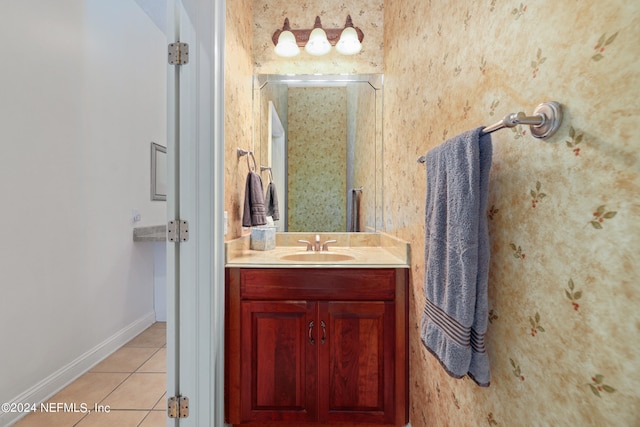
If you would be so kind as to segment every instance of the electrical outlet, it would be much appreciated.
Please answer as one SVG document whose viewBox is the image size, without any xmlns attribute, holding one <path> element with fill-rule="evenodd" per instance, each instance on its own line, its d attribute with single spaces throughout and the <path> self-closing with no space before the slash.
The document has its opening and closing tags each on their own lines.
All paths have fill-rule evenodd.
<svg viewBox="0 0 640 427">
<path fill-rule="evenodd" d="M 136 210 L 135 207 L 132 211 L 132 221 L 135 223 L 141 221 L 141 215 L 137 208 Z"/>
</svg>

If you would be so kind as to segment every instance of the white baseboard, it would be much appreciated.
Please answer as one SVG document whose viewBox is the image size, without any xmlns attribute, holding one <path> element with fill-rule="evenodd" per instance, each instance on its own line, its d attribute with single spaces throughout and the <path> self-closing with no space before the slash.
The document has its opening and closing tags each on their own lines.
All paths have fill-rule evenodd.
<svg viewBox="0 0 640 427">
<path fill-rule="evenodd" d="M 17 396 L 10 403 L 21 404 L 26 402 L 38 405 L 51 397 L 113 353 L 146 329 L 155 322 L 155 312 L 151 311 L 88 351 Z M 0 426 L 7 427 L 16 422 L 26 414 L 0 412 Z"/>
</svg>

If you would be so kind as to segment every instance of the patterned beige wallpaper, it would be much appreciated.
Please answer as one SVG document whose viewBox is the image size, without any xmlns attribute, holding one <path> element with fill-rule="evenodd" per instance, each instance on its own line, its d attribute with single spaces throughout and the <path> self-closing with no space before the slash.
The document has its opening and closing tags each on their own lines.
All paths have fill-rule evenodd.
<svg viewBox="0 0 640 427">
<path fill-rule="evenodd" d="M 288 219 L 289 231 L 344 231 L 346 227 L 346 174 L 347 138 L 347 95 L 345 87 L 327 88 L 293 88 L 289 89 L 288 104 L 288 201 Z"/>
<path fill-rule="evenodd" d="M 321 2 L 305 1 L 263 0 L 253 0 L 253 20 L 254 70 L 256 74 L 313 74 L 317 73 L 328 74 L 351 73 L 356 74 L 383 73 L 383 34 L 382 30 L 384 10 L 383 0 L 326 0 Z M 309 29 L 313 27 L 316 16 L 320 16 L 324 28 L 344 28 L 347 15 L 351 15 L 354 25 L 362 30 L 364 34 L 362 51 L 358 55 L 349 56 L 339 55 L 334 49 L 328 54 L 322 57 L 313 57 L 302 50 L 300 54 L 293 58 L 280 58 L 273 52 L 274 46 L 271 37 L 275 31 L 282 28 L 285 18 L 289 18 L 292 29 Z"/>
<path fill-rule="evenodd" d="M 625 0 L 440 2 L 428 0 L 395 0 L 385 2 L 385 214 L 388 232 L 412 242 L 411 343 L 411 426 L 640 426 L 640 220 L 640 102 L 640 1 Z M 559 133 L 546 142 L 533 138 L 525 125 L 492 134 L 494 148 L 488 211 L 491 245 L 488 346 L 493 380 L 489 388 L 479 388 L 471 381 L 450 378 L 419 341 L 419 325 L 424 305 L 423 285 L 425 170 L 415 159 L 450 137 L 470 128 L 494 123 L 508 113 L 520 111 L 530 114 L 538 103 L 555 99 L 565 106 L 565 119 Z"/>
<path fill-rule="evenodd" d="M 308 1 L 293 7 L 291 2 L 280 0 L 236 0 L 227 3 L 225 70 L 225 207 L 229 215 L 229 232 L 226 237 L 227 241 L 242 235 L 241 218 L 247 168 L 245 159 L 237 160 L 236 147 L 253 147 L 253 138 L 260 139 L 260 134 L 254 136 L 252 101 L 252 74 L 285 73 L 311 74 L 316 73 L 382 73 L 383 1 L 325 1 L 320 8 Z M 315 16 L 320 15 L 325 27 L 342 27 L 348 14 L 352 15 L 355 25 L 361 28 L 365 34 L 362 53 L 354 56 L 343 56 L 333 52 L 322 58 L 313 58 L 303 52 L 294 60 L 277 57 L 273 52 L 271 37 L 276 28 L 281 27 L 286 15 L 294 28 L 312 27 Z M 265 153 L 257 152 L 256 156 L 258 163 Z"/>
<path fill-rule="evenodd" d="M 235 159 L 235 146 L 251 144 L 251 73 L 385 72 L 384 138 L 386 230 L 412 243 L 411 336 L 411 426 L 640 426 L 640 280 L 639 252 L 640 218 L 640 165 L 639 160 L 640 98 L 640 3 L 634 0 L 587 0 L 582 2 L 528 1 L 437 2 L 430 0 L 403 0 L 383 1 L 322 2 L 327 14 L 344 5 L 365 33 L 365 58 L 350 66 L 329 57 L 316 62 L 300 59 L 289 62 L 271 55 L 270 36 L 287 15 L 295 23 L 312 22 L 316 13 L 310 1 L 294 8 L 282 1 L 241 0 L 227 3 L 226 116 L 226 172 L 225 205 L 230 212 L 231 238 L 240 234 L 239 208 L 247 166 Z M 532 138 L 525 126 L 493 133 L 494 151 L 488 214 L 492 246 L 489 289 L 490 319 L 487 343 L 491 361 L 492 385 L 484 390 L 470 380 L 451 380 L 423 347 L 417 331 L 424 303 L 422 262 L 423 254 L 425 170 L 414 160 L 449 137 L 475 126 L 491 124 L 512 111 L 530 113 L 538 103 L 554 98 L 565 106 L 565 124 L 548 142 Z M 350 9 L 366 11 L 363 25 Z M 343 21 L 342 14 L 322 22 Z M 375 36 L 377 49 L 366 44 Z M 253 54 L 250 34 L 255 34 Z"/>
<path fill-rule="evenodd" d="M 226 11 L 225 58 L 225 192 L 225 209 L 228 213 L 229 230 L 226 236 L 227 241 L 238 237 L 242 234 L 241 221 L 246 177 L 248 172 L 245 158 L 238 159 L 235 150 L 239 147 L 247 150 L 252 149 L 252 83 L 253 69 L 252 62 L 253 58 L 252 43 L 252 0 L 234 0 L 227 3 Z"/>
</svg>

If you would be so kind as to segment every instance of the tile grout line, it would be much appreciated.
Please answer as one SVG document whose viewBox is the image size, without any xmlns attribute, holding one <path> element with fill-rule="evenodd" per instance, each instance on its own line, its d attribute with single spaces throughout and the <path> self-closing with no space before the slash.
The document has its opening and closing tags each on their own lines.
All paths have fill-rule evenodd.
<svg viewBox="0 0 640 427">
<path fill-rule="evenodd" d="M 89 373 L 94 374 L 120 374 L 125 376 L 121 381 L 119 381 L 104 397 L 94 404 L 102 404 L 130 379 L 135 374 L 155 374 L 153 375 L 164 374 L 166 377 L 166 368 L 162 371 L 156 371 L 140 372 L 140 369 L 154 357 L 164 348 L 166 348 L 166 327 L 157 322 L 126 343 L 117 350 L 127 347 L 130 348 L 146 348 L 154 350 L 149 356 L 135 368 L 131 370 L 119 371 L 113 370 L 96 372 L 89 369 L 85 374 Z M 149 332 L 150 330 L 159 331 L 164 331 L 165 337 L 164 345 L 156 345 L 128 346 L 128 344 L 139 338 L 142 335 Z M 138 424 L 138 426 L 144 423 L 147 418 L 154 412 L 166 412 L 165 409 L 154 409 L 163 399 L 166 395 L 166 389 L 163 394 L 153 403 L 149 409 L 131 408 L 124 408 L 112 409 L 112 411 L 127 412 L 147 412 Z M 86 412 L 80 419 L 73 423 L 74 427 L 82 424 L 92 412 Z M 77 381 L 77 380 L 65 387 L 65 389 Z M 157 337 L 153 337 L 151 341 L 155 341 Z M 45 418 L 44 422 L 48 422 Z"/>
<path fill-rule="evenodd" d="M 98 402 L 99 404 L 103 402 L 110 396 L 129 379 L 136 373 L 145 373 L 137 371 L 164 347 L 145 347 L 129 346 L 129 348 L 152 348 L 156 350 L 143 362 L 136 368 L 131 372 L 109 372 L 112 373 L 124 373 L 128 374 L 125 378 L 108 393 L 103 399 Z M 150 409 L 140 409 L 128 408 L 114 409 L 114 411 L 147 411 L 147 413 L 138 425 L 140 425 L 149 415 L 153 410 L 153 409 L 158 403 L 162 399 L 163 395 L 153 405 Z M 136 337 L 133 338 L 130 342 L 134 340 L 154 327 L 152 325 Z M 74 427 L 84 420 L 89 414 L 85 414 L 74 426 Z M 126 348 L 128 343 L 120 347 L 122 348 Z M 156 329 L 161 329 L 159 328 L 153 328 Z"/>
</svg>

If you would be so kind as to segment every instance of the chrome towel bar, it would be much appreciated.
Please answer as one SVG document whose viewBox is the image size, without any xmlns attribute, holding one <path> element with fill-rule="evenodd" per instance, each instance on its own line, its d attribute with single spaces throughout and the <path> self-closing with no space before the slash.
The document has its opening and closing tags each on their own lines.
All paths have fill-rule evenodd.
<svg viewBox="0 0 640 427">
<path fill-rule="evenodd" d="M 537 138 L 544 139 L 553 135 L 559 128 L 562 122 L 563 117 L 561 104 L 554 101 L 548 101 L 537 106 L 532 116 L 527 116 L 522 112 L 507 114 L 501 121 L 486 127 L 482 130 L 480 136 L 485 135 L 504 128 L 512 128 L 518 125 L 529 125 L 530 130 L 532 135 Z M 426 160 L 425 156 L 420 156 L 417 161 L 423 164 Z"/>
</svg>

